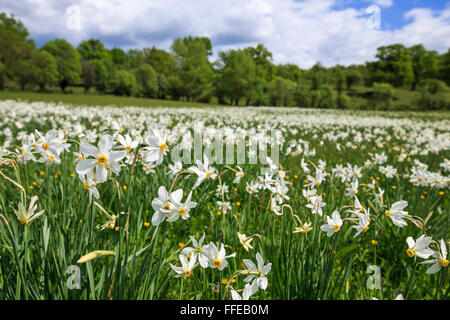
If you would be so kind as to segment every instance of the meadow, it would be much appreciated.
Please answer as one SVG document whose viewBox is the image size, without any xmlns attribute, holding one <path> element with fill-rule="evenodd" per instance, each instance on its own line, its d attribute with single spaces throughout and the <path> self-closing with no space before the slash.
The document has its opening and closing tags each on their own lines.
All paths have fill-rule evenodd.
<svg viewBox="0 0 450 320">
<path fill-rule="evenodd" d="M 0 104 L 0 299 L 306 299 L 337 300 L 448 299 L 449 288 L 448 255 L 450 223 L 449 175 L 450 113 L 347 111 L 270 107 L 223 107 L 184 103 L 161 105 L 155 100 L 146 108 L 130 103 L 82 103 L 13 100 L 3 95 Z M 232 149 L 233 159 L 220 160 L 218 150 L 227 143 L 245 146 L 245 153 Z M 182 149 L 187 157 L 176 157 Z"/>
</svg>

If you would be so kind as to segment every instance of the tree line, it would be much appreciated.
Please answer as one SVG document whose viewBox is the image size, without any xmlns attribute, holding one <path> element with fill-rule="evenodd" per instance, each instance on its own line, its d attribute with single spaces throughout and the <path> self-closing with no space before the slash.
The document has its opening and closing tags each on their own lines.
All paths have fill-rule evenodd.
<svg viewBox="0 0 450 320">
<path fill-rule="evenodd" d="M 119 48 L 107 49 L 100 40 L 92 39 L 81 42 L 76 48 L 64 39 L 50 40 L 38 49 L 22 22 L 0 12 L 0 90 L 5 90 L 7 85 L 25 90 L 51 91 L 58 86 L 65 93 L 70 86 L 83 86 L 86 93 L 94 88 L 99 93 L 165 99 L 204 102 L 211 102 L 214 98 L 219 104 L 238 105 L 250 105 L 295 106 L 317 108 L 352 108 L 356 100 L 361 108 L 391 109 L 400 92 L 414 93 L 414 104 L 417 109 L 449 109 L 450 63 L 450 49 L 443 54 L 425 49 L 421 44 L 410 47 L 399 44 L 384 46 L 377 49 L 376 60 L 359 65 L 325 67 L 318 63 L 307 71 L 294 64 L 275 64 L 270 51 L 261 43 L 256 46 L 219 52 L 217 61 L 210 62 L 213 50 L 211 40 L 206 37 L 187 37 L 175 39 L 168 52 L 154 47 L 124 51 Z M 408 109 L 414 106 L 399 106 Z"/>
</svg>

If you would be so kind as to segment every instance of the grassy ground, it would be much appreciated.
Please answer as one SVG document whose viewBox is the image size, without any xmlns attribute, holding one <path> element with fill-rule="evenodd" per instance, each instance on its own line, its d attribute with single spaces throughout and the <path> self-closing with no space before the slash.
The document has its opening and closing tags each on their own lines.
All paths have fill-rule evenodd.
<svg viewBox="0 0 450 320">
<path fill-rule="evenodd" d="M 153 99 L 110 95 L 86 94 L 75 92 L 70 94 L 56 93 L 21 92 L 0 92 L 0 100 L 7 100 L 11 99 L 16 100 L 31 101 L 29 102 L 38 101 L 69 104 L 76 105 L 99 106 L 131 106 L 154 107 L 204 107 L 210 105 L 205 103 L 198 103 L 182 101 Z"/>
</svg>

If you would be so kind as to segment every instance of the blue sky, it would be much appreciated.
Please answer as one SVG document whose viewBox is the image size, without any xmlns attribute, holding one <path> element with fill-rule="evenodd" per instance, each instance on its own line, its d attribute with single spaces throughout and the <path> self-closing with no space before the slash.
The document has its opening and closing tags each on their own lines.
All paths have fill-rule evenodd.
<svg viewBox="0 0 450 320">
<path fill-rule="evenodd" d="M 435 11 L 440 11 L 446 8 L 450 3 L 449 1 L 437 0 L 398 0 L 396 1 L 392 1 L 392 5 L 387 7 L 381 6 L 382 10 L 382 17 L 381 30 L 393 30 L 401 28 L 410 21 L 403 16 L 406 12 L 415 8 L 429 8 Z M 362 9 L 366 8 L 375 1 L 365 1 L 343 0 L 335 6 L 336 8 L 343 7 L 353 7 L 358 9 Z"/>
<path fill-rule="evenodd" d="M 33 0 L 1 0 L 0 11 L 12 13 L 25 24 L 38 46 L 55 38 L 65 38 L 76 46 L 80 41 L 92 38 L 101 39 L 108 48 L 119 47 L 124 49 L 149 47 L 154 46 L 169 50 L 174 38 L 190 35 L 211 37 L 215 58 L 220 51 L 264 43 L 273 54 L 275 63 L 295 63 L 306 69 L 319 62 L 327 66 L 338 64 L 347 65 L 361 63 L 374 59 L 377 47 L 394 43 L 402 43 L 408 46 L 423 43 L 425 47 L 442 53 L 450 49 L 450 1 L 427 0 L 221 0 Z M 374 28 L 375 16 L 365 10 L 374 5 L 380 14 L 380 28 Z"/>
</svg>

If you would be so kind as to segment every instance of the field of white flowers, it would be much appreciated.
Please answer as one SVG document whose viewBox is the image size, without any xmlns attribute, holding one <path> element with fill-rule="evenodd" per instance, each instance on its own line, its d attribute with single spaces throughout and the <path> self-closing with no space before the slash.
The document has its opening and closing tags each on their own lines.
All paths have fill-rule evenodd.
<svg viewBox="0 0 450 320">
<path fill-rule="evenodd" d="M 450 184 L 450 114 L 431 114 L 372 113 L 278 108 L 187 108 L 77 107 L 36 102 L 1 101 L 0 106 L 0 299 L 427 299 L 448 299 L 450 208 L 449 190 Z M 224 148 L 234 143 L 237 148 Z M 223 158 L 218 157 L 223 145 Z"/>
</svg>

